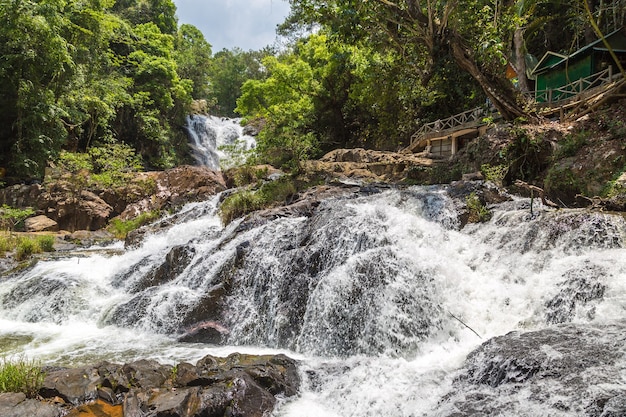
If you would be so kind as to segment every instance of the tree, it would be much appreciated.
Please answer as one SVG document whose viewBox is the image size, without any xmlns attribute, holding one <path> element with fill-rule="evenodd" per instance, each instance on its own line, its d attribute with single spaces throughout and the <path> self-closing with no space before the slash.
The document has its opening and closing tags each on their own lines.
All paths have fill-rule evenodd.
<svg viewBox="0 0 626 417">
<path fill-rule="evenodd" d="M 55 156 L 65 141 L 66 134 L 61 118 L 64 114 L 63 109 L 58 106 L 57 99 L 64 86 L 59 80 L 63 79 L 65 73 L 73 70 L 74 63 L 70 54 L 71 46 L 63 37 L 62 33 L 67 22 L 62 13 L 65 2 L 60 0 L 43 2 L 20 0 L 0 1 L 0 80 L 0 95 L 2 99 L 0 103 L 0 111 L 2 119 L 0 130 L 0 164 L 10 167 L 12 175 L 37 177 L 41 175 L 48 159 Z"/>
<path fill-rule="evenodd" d="M 183 24 L 179 28 L 175 44 L 175 57 L 178 67 L 178 72 L 181 78 L 188 79 L 193 82 L 193 87 L 192 96 L 197 99 L 206 99 L 210 96 L 209 83 L 210 83 L 208 69 L 211 64 L 211 46 L 205 39 L 201 31 L 194 26 L 187 24 Z"/>
<path fill-rule="evenodd" d="M 504 118 L 509 119 L 527 115 L 518 101 L 516 91 L 504 75 L 508 57 L 513 16 L 510 2 L 478 0 L 441 1 L 399 0 L 376 0 L 365 2 L 353 0 L 291 0 L 292 13 L 283 28 L 287 30 L 300 24 L 322 24 L 347 41 L 366 40 L 379 48 L 394 47 L 401 55 L 409 57 L 407 65 L 418 64 L 413 67 L 426 85 L 440 67 L 440 57 L 451 56 L 457 67 L 471 75 L 498 109 Z"/>
<path fill-rule="evenodd" d="M 215 54 L 209 68 L 211 97 L 215 100 L 215 104 L 212 110 L 216 115 L 230 117 L 235 116 L 235 108 L 237 105 L 237 100 L 241 94 L 242 85 L 248 80 L 260 80 L 266 78 L 266 72 L 262 62 L 263 58 L 274 54 L 274 51 L 268 48 L 258 51 L 251 51 L 245 52 L 238 48 L 230 50 L 225 49 Z"/>
</svg>

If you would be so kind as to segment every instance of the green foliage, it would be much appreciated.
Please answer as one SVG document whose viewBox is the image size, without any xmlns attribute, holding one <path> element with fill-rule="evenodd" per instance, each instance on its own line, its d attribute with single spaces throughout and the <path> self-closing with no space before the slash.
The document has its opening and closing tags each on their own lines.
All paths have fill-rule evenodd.
<svg viewBox="0 0 626 417">
<path fill-rule="evenodd" d="M 511 180 L 520 179 L 525 181 L 534 178 L 548 166 L 550 162 L 550 145 L 540 136 L 535 136 L 530 132 L 520 127 L 513 127 L 510 132 L 514 139 L 504 151 L 502 157 L 506 160 L 509 167 L 509 172 Z"/>
<path fill-rule="evenodd" d="M 206 94 L 208 63 L 211 49 L 196 29 L 189 25 L 177 28 L 174 3 L 170 0 L 86 0 L 40 0 L 24 1 L 9 0 L 0 2 L 0 85 L 0 166 L 8 168 L 10 177 L 41 177 L 48 161 L 56 159 L 61 149 L 86 152 L 96 143 L 128 143 L 153 167 L 166 168 L 186 159 L 187 153 L 186 137 L 180 128 L 191 106 L 191 93 Z"/>
<path fill-rule="evenodd" d="M 38 235 L 34 236 L 7 234 L 2 234 L 0 237 L 0 254 L 4 255 L 8 252 L 13 252 L 16 260 L 21 261 L 30 257 L 31 255 L 46 252 L 54 252 L 54 236 L 48 235 Z"/>
<path fill-rule="evenodd" d="M 27 397 L 32 398 L 36 397 L 40 388 L 42 387 L 45 375 L 41 368 L 41 365 L 37 362 L 32 360 L 28 360 L 24 358 L 10 359 L 3 357 L 0 361 L 0 392 L 20 392 L 26 394 Z"/>
<path fill-rule="evenodd" d="M 272 50 L 267 48 L 259 51 L 251 51 L 245 52 L 237 48 L 230 50 L 225 49 L 215 54 L 209 67 L 209 76 L 211 80 L 211 90 L 208 96 L 214 100 L 214 104 L 211 109 L 211 113 L 221 116 L 234 117 L 238 99 L 242 92 L 242 87 L 245 82 L 249 80 L 263 80 L 267 77 L 267 73 L 263 67 L 262 60 L 266 57 L 274 55 Z"/>
<path fill-rule="evenodd" d="M 120 143 L 110 143 L 90 148 L 87 153 L 77 153 L 62 151 L 57 160 L 58 167 L 75 175 L 72 179 L 76 186 L 81 189 L 88 186 L 103 189 L 114 188 L 124 185 L 129 178 L 128 174 L 142 169 L 142 164 L 140 158 L 131 146 Z"/>
<path fill-rule="evenodd" d="M 481 167 L 481 171 L 485 179 L 486 180 L 491 182 L 500 187 L 504 186 L 503 185 L 503 181 L 510 168 L 506 165 L 497 165 L 493 166 L 489 164 L 482 164 Z"/>
<path fill-rule="evenodd" d="M 224 224 L 228 224 L 235 219 L 257 210 L 268 208 L 280 203 L 284 203 L 297 192 L 297 187 L 293 180 L 287 177 L 283 177 L 278 180 L 264 183 L 255 191 L 249 189 L 237 191 L 226 198 L 222 203 L 220 207 L 220 216 Z"/>
<path fill-rule="evenodd" d="M 232 144 L 219 146 L 219 150 L 229 156 L 220 160 L 220 168 L 223 170 L 227 170 L 231 168 L 242 166 L 252 159 L 255 153 L 254 149 L 247 149 L 245 141 L 241 140 L 237 140 Z"/>
<path fill-rule="evenodd" d="M 471 223 L 475 223 L 488 221 L 492 217 L 490 212 L 477 195 L 477 194 L 473 192 L 468 196 L 466 198 L 466 204 L 469 215 L 468 222 Z"/>
<path fill-rule="evenodd" d="M 2 205 L 0 208 L 0 225 L 3 229 L 11 231 L 15 231 L 16 227 L 22 222 L 29 217 L 31 216 L 36 212 L 31 208 L 27 208 L 23 209 L 11 207 L 7 205 Z"/>
<path fill-rule="evenodd" d="M 572 133 L 568 134 L 559 142 L 559 146 L 556 152 L 555 151 L 554 159 L 557 160 L 562 158 L 575 156 L 582 147 L 587 144 L 589 133 L 584 130 L 573 134 Z"/>
<path fill-rule="evenodd" d="M 546 192 L 563 196 L 569 200 L 573 200 L 577 194 L 586 195 L 583 179 L 573 173 L 570 167 L 557 164 L 551 167 L 548 172 L 544 181 L 545 188 Z"/>
<path fill-rule="evenodd" d="M 153 211 L 141 213 L 141 214 L 133 219 L 128 220 L 114 219 L 110 222 L 109 229 L 114 235 L 117 239 L 125 239 L 128 233 L 136 229 L 157 219 L 161 216 L 161 212 L 157 210 L 158 211 Z"/>
<path fill-rule="evenodd" d="M 233 179 L 234 185 L 237 187 L 241 187 L 255 183 L 266 177 L 268 173 L 268 169 L 265 167 L 258 167 L 250 165 L 242 165 L 237 167 L 233 168 L 226 172 L 227 176 Z"/>
</svg>

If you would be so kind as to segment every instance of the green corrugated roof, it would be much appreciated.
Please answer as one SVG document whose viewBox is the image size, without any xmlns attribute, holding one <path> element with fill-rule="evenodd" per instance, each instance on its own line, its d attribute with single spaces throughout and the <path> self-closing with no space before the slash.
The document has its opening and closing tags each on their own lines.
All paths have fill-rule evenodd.
<svg viewBox="0 0 626 417">
<path fill-rule="evenodd" d="M 575 59 L 579 57 L 584 57 L 587 53 L 595 50 L 600 51 L 607 51 L 602 39 L 598 39 L 568 56 L 561 55 L 553 52 L 547 52 L 537 66 L 533 69 L 532 74 L 535 75 L 539 73 L 544 72 L 549 69 L 554 69 L 564 64 L 568 61 Z M 624 28 L 621 28 L 605 36 L 605 39 L 614 47 L 614 51 L 620 53 L 626 50 L 626 37 L 623 32 Z M 562 58 L 555 62 L 551 58 L 556 57 L 561 56 Z"/>
</svg>

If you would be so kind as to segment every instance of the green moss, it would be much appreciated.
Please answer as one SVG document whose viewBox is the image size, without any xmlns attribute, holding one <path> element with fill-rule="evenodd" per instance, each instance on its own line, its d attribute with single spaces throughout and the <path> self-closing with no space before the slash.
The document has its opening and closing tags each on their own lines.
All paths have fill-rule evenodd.
<svg viewBox="0 0 626 417">
<path fill-rule="evenodd" d="M 37 362 L 27 360 L 22 358 L 11 360 L 4 358 L 0 359 L 0 392 L 21 392 L 25 394 L 30 398 L 34 398 L 37 394 L 43 383 L 45 375 L 40 366 Z"/>
</svg>

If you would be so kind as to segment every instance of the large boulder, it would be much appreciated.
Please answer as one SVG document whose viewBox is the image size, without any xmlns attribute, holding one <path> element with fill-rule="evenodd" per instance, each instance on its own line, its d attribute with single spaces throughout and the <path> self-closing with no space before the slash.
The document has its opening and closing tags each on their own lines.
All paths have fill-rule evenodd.
<svg viewBox="0 0 626 417">
<path fill-rule="evenodd" d="M 489 340 L 469 355 L 465 366 L 455 381 L 449 394 L 441 401 L 437 416 L 516 415 L 613 417 L 626 415 L 626 390 L 621 382 L 626 372 L 626 327 L 622 324 L 600 326 L 567 324 L 526 333 L 514 332 Z"/>
<path fill-rule="evenodd" d="M 399 182 L 409 177 L 416 168 L 429 168 L 433 166 L 433 161 L 416 154 L 410 154 L 391 152 L 368 150 L 360 148 L 354 149 L 340 149 L 329 152 L 319 160 L 305 162 L 303 166 L 306 172 L 313 175 L 320 175 L 330 179 L 345 181 L 384 182 Z"/>
<path fill-rule="evenodd" d="M 181 166 L 165 171 L 152 173 L 151 177 L 155 184 L 156 189 L 154 193 L 149 194 L 125 207 L 119 217 L 125 219 L 136 217 L 139 213 L 155 210 L 162 210 L 177 207 L 190 202 L 202 201 L 226 189 L 226 183 L 221 172 L 212 170 L 206 167 L 196 166 Z"/>
<path fill-rule="evenodd" d="M 24 223 L 25 231 L 28 232 L 59 231 L 59 226 L 57 222 L 44 215 L 39 215 L 26 219 Z"/>
</svg>

